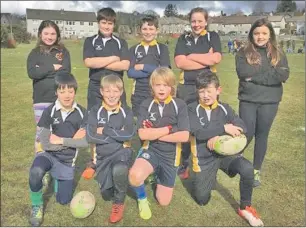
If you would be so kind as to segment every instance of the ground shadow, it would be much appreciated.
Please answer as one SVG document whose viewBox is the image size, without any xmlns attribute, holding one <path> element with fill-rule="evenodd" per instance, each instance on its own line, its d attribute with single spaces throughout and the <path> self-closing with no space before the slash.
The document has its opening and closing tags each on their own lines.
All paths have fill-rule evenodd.
<svg viewBox="0 0 306 228">
<path fill-rule="evenodd" d="M 216 187 L 216 189 L 219 193 L 232 207 L 236 212 L 237 208 L 238 210 L 239 204 L 235 199 L 230 191 L 222 185 L 221 184 L 217 182 Z"/>
</svg>

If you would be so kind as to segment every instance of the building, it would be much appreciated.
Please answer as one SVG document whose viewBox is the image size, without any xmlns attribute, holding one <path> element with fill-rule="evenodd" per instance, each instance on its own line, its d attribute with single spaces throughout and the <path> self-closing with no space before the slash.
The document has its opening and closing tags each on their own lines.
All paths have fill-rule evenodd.
<svg viewBox="0 0 306 228">
<path fill-rule="evenodd" d="M 160 33 L 163 34 L 182 34 L 186 31 L 191 31 L 190 24 L 189 22 L 176 17 L 163 17 L 159 19 L 159 23 Z"/>
<path fill-rule="evenodd" d="M 25 19 L 23 17 L 19 16 L 9 13 L 1 13 L 1 25 L 5 25 L 9 26 L 12 21 L 12 25 L 16 25 L 18 24 L 24 26 L 25 24 Z"/>
<path fill-rule="evenodd" d="M 76 37 L 81 38 L 97 34 L 98 26 L 95 12 L 64 11 L 64 9 L 58 10 L 53 10 L 31 9 L 26 9 L 26 17 L 27 31 L 33 35 L 37 37 L 38 28 L 40 24 L 43 20 L 51 20 L 55 22 L 59 26 L 61 33 L 61 37 L 67 38 Z"/>
<path fill-rule="evenodd" d="M 290 18 L 286 19 L 287 24 L 289 29 L 290 29 L 291 33 L 296 33 L 298 35 L 305 35 L 305 15 L 303 16 L 294 16 Z"/>
<path fill-rule="evenodd" d="M 288 16 L 284 15 L 279 15 L 275 16 L 269 16 L 267 17 L 268 19 L 271 23 L 273 27 L 276 34 L 277 35 L 279 35 L 281 29 L 285 29 L 286 23 L 286 18 L 288 18 Z"/>
<path fill-rule="evenodd" d="M 213 17 L 209 18 L 208 24 L 210 32 L 211 31 L 215 31 L 221 34 L 234 34 L 247 35 L 252 25 L 256 20 L 267 16 L 238 16 L 234 15 L 236 16 L 223 16 Z"/>
</svg>

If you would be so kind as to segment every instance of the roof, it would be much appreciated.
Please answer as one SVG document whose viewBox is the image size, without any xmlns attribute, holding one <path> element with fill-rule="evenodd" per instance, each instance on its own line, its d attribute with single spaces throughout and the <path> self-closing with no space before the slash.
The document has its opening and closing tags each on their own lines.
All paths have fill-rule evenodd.
<svg viewBox="0 0 306 228">
<path fill-rule="evenodd" d="M 253 24 L 256 20 L 261 18 L 265 18 L 267 16 L 222 16 L 220 17 L 210 17 L 209 24 L 222 24 L 226 25 L 233 24 Z"/>
<path fill-rule="evenodd" d="M 285 22 L 293 22 L 304 21 L 305 23 L 305 16 L 294 16 L 285 20 L 287 21 Z"/>
<path fill-rule="evenodd" d="M 189 24 L 189 22 L 185 20 L 179 19 L 181 18 L 173 17 L 163 17 L 159 19 L 159 23 L 162 25 L 171 24 L 181 24 L 185 25 Z"/>
<path fill-rule="evenodd" d="M 49 20 L 55 20 L 74 21 L 95 22 L 97 21 L 95 12 L 87 12 L 75 11 L 55 10 L 49 10 L 35 9 L 31 9 L 27 8 L 26 11 L 27 19 Z"/>
<path fill-rule="evenodd" d="M 284 16 L 282 15 L 278 16 L 268 16 L 268 20 L 271 22 L 278 22 L 282 21 L 282 20 Z"/>
</svg>

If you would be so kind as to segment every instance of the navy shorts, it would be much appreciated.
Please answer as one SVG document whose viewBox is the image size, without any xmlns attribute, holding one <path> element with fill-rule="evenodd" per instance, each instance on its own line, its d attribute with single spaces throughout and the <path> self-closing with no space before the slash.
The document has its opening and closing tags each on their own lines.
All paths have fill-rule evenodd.
<svg viewBox="0 0 306 228">
<path fill-rule="evenodd" d="M 38 156 L 42 156 L 47 157 L 50 162 L 51 162 L 52 166 L 51 170 L 49 171 L 52 177 L 58 180 L 73 180 L 74 178 L 74 167 L 68 166 L 62 163 L 55 157 L 50 154 L 51 153 L 45 152 L 41 152 L 36 155 L 38 158 Z"/>
<path fill-rule="evenodd" d="M 170 162 L 165 160 L 164 158 L 157 154 L 152 151 L 145 149 L 143 149 L 139 154 L 137 158 L 142 158 L 148 161 L 152 166 L 154 170 L 154 172 L 157 178 L 157 183 L 166 187 L 174 188 L 175 182 L 178 167 L 173 166 L 175 165 L 173 160 L 172 165 Z"/>
</svg>

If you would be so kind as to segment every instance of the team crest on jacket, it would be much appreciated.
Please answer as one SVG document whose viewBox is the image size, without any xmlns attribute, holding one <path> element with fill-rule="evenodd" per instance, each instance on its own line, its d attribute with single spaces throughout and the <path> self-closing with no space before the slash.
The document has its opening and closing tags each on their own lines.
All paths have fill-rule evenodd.
<svg viewBox="0 0 306 228">
<path fill-rule="evenodd" d="M 143 58 L 143 53 L 141 52 L 137 52 L 136 58 L 138 59 Z"/>
<path fill-rule="evenodd" d="M 149 119 L 152 121 L 156 121 L 156 117 L 154 116 L 156 113 L 157 112 L 154 112 L 150 113 L 150 115 Z"/>
<path fill-rule="evenodd" d="M 63 53 L 61 52 L 58 53 L 54 56 L 56 57 L 58 61 L 62 61 L 63 59 Z"/>
<path fill-rule="evenodd" d="M 95 46 L 95 50 L 102 50 L 102 45 L 100 45 L 96 44 Z"/>
</svg>

